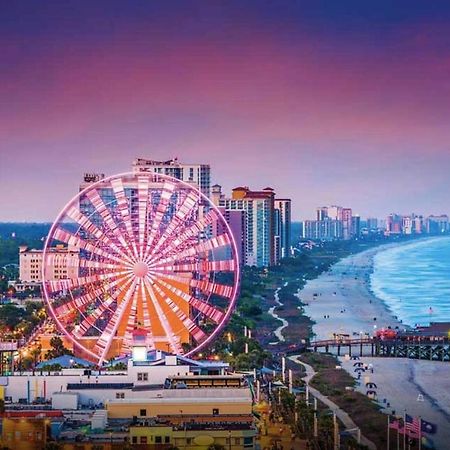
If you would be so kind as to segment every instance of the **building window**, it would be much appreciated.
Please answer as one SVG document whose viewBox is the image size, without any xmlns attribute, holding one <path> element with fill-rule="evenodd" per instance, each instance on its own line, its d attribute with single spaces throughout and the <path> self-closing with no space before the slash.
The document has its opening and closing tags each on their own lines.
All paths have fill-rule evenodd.
<svg viewBox="0 0 450 450">
<path fill-rule="evenodd" d="M 141 436 L 140 439 L 140 443 L 143 444 L 147 444 L 147 437 L 145 436 Z"/>
<path fill-rule="evenodd" d="M 137 380 L 140 381 L 148 381 L 148 373 L 138 373 L 137 376 Z"/>
<path fill-rule="evenodd" d="M 116 399 L 124 399 L 125 397 L 125 393 L 121 392 L 117 392 L 116 395 Z"/>
<path fill-rule="evenodd" d="M 219 414 L 219 409 L 217 408 L 213 408 L 212 413 L 214 416 L 220 415 Z"/>
<path fill-rule="evenodd" d="M 244 448 L 246 447 L 253 448 L 253 438 L 251 437 L 244 437 Z"/>
<path fill-rule="evenodd" d="M 133 444 L 137 444 L 137 436 L 132 436 L 132 442 Z"/>
<path fill-rule="evenodd" d="M 166 443 L 170 443 L 170 436 L 165 436 L 164 439 L 165 444 Z"/>
<path fill-rule="evenodd" d="M 147 414 L 147 413 L 146 409 L 140 409 L 140 416 L 146 416 Z"/>
<path fill-rule="evenodd" d="M 155 443 L 157 444 L 161 444 L 162 442 L 162 437 L 160 436 L 155 436 Z"/>
<path fill-rule="evenodd" d="M 234 439 L 235 445 L 240 445 L 240 438 L 236 438 Z"/>
</svg>

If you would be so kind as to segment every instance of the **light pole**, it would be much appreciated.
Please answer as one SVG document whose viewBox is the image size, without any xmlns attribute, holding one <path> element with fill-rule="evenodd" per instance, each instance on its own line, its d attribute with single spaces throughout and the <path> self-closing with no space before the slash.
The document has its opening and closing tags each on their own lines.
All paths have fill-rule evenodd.
<svg viewBox="0 0 450 450">
<path fill-rule="evenodd" d="M 187 446 L 187 434 L 186 423 L 183 417 L 183 410 L 180 410 L 180 413 L 184 429 L 184 449 L 186 450 Z"/>
</svg>

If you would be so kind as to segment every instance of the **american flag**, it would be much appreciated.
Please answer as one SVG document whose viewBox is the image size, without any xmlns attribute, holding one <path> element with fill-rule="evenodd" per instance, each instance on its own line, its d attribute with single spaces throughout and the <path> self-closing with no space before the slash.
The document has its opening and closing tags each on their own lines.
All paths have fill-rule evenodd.
<svg viewBox="0 0 450 450">
<path fill-rule="evenodd" d="M 405 416 L 405 425 L 406 431 L 414 434 L 419 435 L 421 430 L 420 418 L 409 416 L 407 413 Z"/>
</svg>

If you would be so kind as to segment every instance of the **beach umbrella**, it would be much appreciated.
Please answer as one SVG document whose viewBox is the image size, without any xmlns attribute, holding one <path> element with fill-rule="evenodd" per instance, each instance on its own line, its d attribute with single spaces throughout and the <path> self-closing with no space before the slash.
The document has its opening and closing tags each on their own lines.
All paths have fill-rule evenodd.
<svg viewBox="0 0 450 450">
<path fill-rule="evenodd" d="M 353 356 L 352 355 L 351 360 L 358 360 L 361 358 L 358 356 Z"/>
<path fill-rule="evenodd" d="M 365 369 L 361 367 L 358 367 L 354 369 L 354 372 L 360 372 L 358 373 L 362 372 L 365 372 Z"/>
<path fill-rule="evenodd" d="M 367 390 L 366 393 L 367 396 L 377 396 L 377 392 L 373 390 Z"/>
<path fill-rule="evenodd" d="M 373 389 L 376 389 L 377 387 L 377 385 L 376 384 L 372 382 L 368 382 L 367 384 L 366 382 L 366 387 Z"/>
<path fill-rule="evenodd" d="M 353 364 L 354 368 L 355 366 L 359 367 L 363 366 L 363 363 L 361 362 L 357 362 Z"/>
</svg>

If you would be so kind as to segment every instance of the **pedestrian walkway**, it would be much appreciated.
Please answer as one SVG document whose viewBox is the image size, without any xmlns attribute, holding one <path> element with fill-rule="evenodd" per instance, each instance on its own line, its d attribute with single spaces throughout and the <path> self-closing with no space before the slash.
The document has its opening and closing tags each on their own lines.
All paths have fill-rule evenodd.
<svg viewBox="0 0 450 450">
<path fill-rule="evenodd" d="M 308 385 L 310 381 L 316 373 L 313 367 L 303 362 L 298 359 L 300 355 L 294 355 L 289 357 L 290 360 L 304 367 L 306 371 L 306 375 L 302 378 L 309 387 L 310 394 L 316 398 L 324 404 L 334 412 L 335 412 L 337 417 L 344 425 L 348 429 L 353 429 L 358 427 L 346 412 L 343 410 L 336 404 L 327 397 L 314 388 Z M 378 450 L 375 444 L 367 438 L 361 434 L 361 444 L 365 445 L 371 450 Z"/>
</svg>

